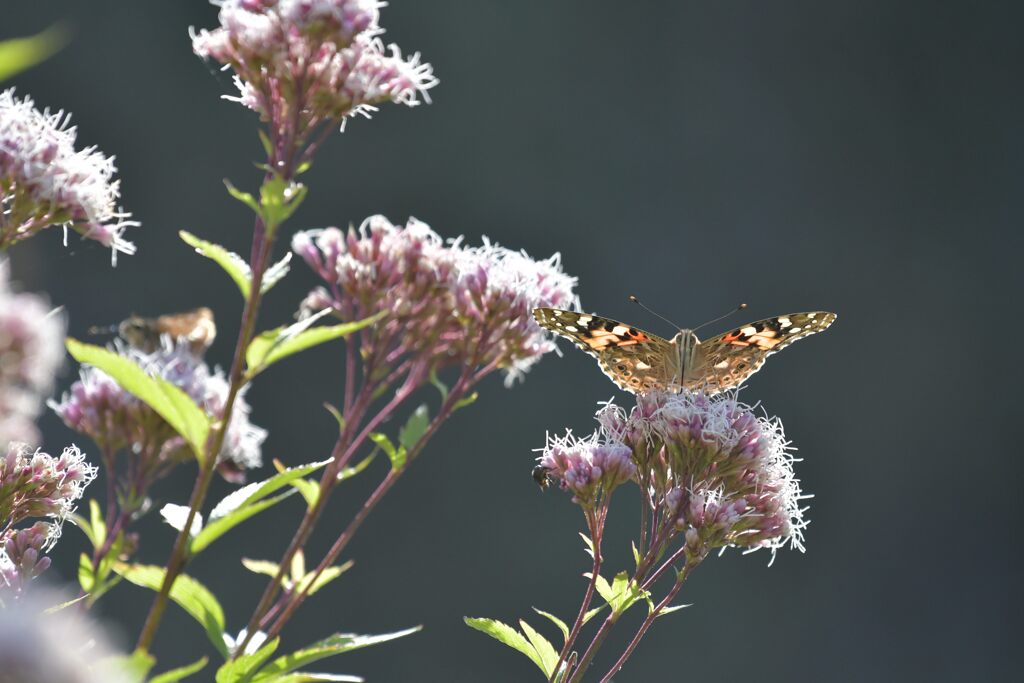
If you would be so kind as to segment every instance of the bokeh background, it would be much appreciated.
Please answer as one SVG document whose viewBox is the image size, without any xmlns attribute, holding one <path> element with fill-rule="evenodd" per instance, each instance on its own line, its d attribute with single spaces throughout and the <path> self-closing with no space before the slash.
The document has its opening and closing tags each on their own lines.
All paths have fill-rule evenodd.
<svg viewBox="0 0 1024 683">
<path fill-rule="evenodd" d="M 694 607 L 659 622 L 617 680 L 1007 680 L 1018 670 L 1021 621 L 1019 531 L 1022 514 L 1019 385 L 1024 91 L 1021 87 L 1023 6 L 1012 3 L 845 1 L 660 2 L 395 0 L 382 13 L 388 39 L 425 54 L 441 80 L 429 107 L 385 109 L 330 140 L 306 178 L 311 191 L 291 229 L 348 224 L 380 212 L 399 222 L 413 214 L 447 236 L 488 237 L 542 257 L 558 250 L 579 284 L 583 307 L 669 335 L 673 330 L 627 303 L 630 292 L 683 325 L 695 325 L 747 300 L 751 317 L 827 308 L 840 314 L 834 328 L 773 359 L 742 394 L 781 417 L 802 458 L 798 472 L 812 499 L 806 553 L 782 552 L 770 569 L 766 553 L 711 558 L 695 573 L 682 598 Z M 418 636 L 333 659 L 325 669 L 365 675 L 372 681 L 537 681 L 531 662 L 461 624 L 463 614 L 513 620 L 538 607 L 569 617 L 581 598 L 587 561 L 576 533 L 583 519 L 564 493 L 538 490 L 529 473 L 546 430 L 589 430 L 598 400 L 627 402 L 584 354 L 547 357 L 521 385 L 507 391 L 496 377 L 483 386 L 481 401 L 452 419 L 349 547 L 356 568 L 302 609 L 287 638 L 294 647 L 339 630 L 371 633 L 424 624 Z M 200 1 L 3 3 L 2 37 L 28 35 L 62 19 L 74 30 L 63 52 L 11 82 L 43 106 L 73 112 L 82 143 L 117 155 L 125 205 L 144 225 L 130 234 L 140 251 L 111 269 L 107 251 L 75 239 L 62 248 L 58 231 L 46 233 L 11 253 L 16 280 L 67 308 L 73 335 L 136 313 L 154 314 L 210 305 L 222 332 L 209 357 L 227 366 L 240 312 L 235 287 L 210 263 L 192 254 L 175 236 L 183 228 L 247 254 L 251 217 L 224 192 L 222 178 L 251 190 L 259 179 L 254 115 L 221 98 L 231 83 L 191 54 L 187 28 L 214 26 L 217 8 Z M 250 392 L 254 421 L 270 429 L 264 456 L 295 464 L 323 457 L 333 441 L 334 423 L 320 406 L 341 394 L 341 346 L 329 346 L 274 367 Z M 295 499 L 246 524 L 190 569 L 224 601 L 231 628 L 240 629 L 265 581 L 241 568 L 239 557 L 277 558 L 301 514 Z M 195 622 L 172 607 L 156 647 L 162 669 L 210 650 Z M 131 643 L 153 595 L 124 584 L 101 602 L 100 614 Z M 264 308 L 263 326 L 285 323 L 315 278 L 299 263 Z M 613 517 L 608 566 L 626 568 L 635 507 L 623 497 Z M 153 515 L 143 521 L 142 561 L 165 560 L 173 533 Z M 328 518 L 345 519 L 386 466 L 381 462 L 340 494 Z M 57 550 L 56 573 L 71 582 L 83 540 L 70 528 Z M 185 502 L 193 473 L 184 470 L 157 491 L 161 502 Z M 42 421 L 48 447 L 57 449 L 75 438 L 51 414 Z M 622 624 L 599 660 L 603 671 L 617 655 L 631 626 Z M 314 538 L 314 555 L 333 540 L 333 528 Z M 220 481 L 211 501 L 231 489 Z M 61 387 L 76 374 L 69 361 Z"/>
</svg>

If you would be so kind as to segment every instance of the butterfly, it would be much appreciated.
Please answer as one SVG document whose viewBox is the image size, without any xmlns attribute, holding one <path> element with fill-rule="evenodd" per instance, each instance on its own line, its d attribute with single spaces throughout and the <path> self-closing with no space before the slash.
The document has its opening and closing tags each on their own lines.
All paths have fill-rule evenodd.
<svg viewBox="0 0 1024 683">
<path fill-rule="evenodd" d="M 700 390 L 713 394 L 738 386 L 762 367 L 767 357 L 799 339 L 826 330 L 837 317 L 835 313 L 821 311 L 788 314 L 753 322 L 726 333 L 701 342 L 692 330 L 681 329 L 670 341 L 621 322 L 591 314 L 551 308 L 538 308 L 533 311 L 534 318 L 541 326 L 574 342 L 578 347 L 596 357 L 603 372 L 622 389 L 638 394 L 654 391 L 677 393 L 681 390 Z"/>
<path fill-rule="evenodd" d="M 134 314 L 112 328 L 93 328 L 89 332 L 97 333 L 117 331 L 118 335 L 128 344 L 145 352 L 152 352 L 160 347 L 161 338 L 166 335 L 173 339 L 187 342 L 193 354 L 201 357 L 216 338 L 216 328 L 212 310 L 206 307 L 201 307 L 193 310 L 179 313 L 162 315 L 154 318 L 146 318 Z"/>
</svg>

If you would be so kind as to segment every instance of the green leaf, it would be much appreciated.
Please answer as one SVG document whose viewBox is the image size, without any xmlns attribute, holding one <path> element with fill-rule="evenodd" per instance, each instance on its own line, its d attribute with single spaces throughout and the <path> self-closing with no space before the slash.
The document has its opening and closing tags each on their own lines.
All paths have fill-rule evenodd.
<svg viewBox="0 0 1024 683">
<path fill-rule="evenodd" d="M 224 629 L 225 621 L 222 608 L 212 593 L 196 580 L 185 574 L 180 574 L 173 583 L 169 597 L 204 627 L 208 638 L 220 654 L 226 658 L 228 654 L 224 639 Z M 162 567 L 156 566 L 118 563 L 114 563 L 114 570 L 133 584 L 159 592 L 161 588 L 166 570 Z"/>
<path fill-rule="evenodd" d="M 587 548 L 587 552 L 593 559 L 594 555 L 594 545 L 592 540 L 587 536 L 581 532 L 579 534 L 583 540 Z"/>
<path fill-rule="evenodd" d="M 384 311 L 359 321 L 326 326 L 310 327 L 321 317 L 331 311 L 326 308 L 324 311 L 292 325 L 279 327 L 259 334 L 250 344 L 246 352 L 247 375 L 250 379 L 271 365 L 291 355 L 326 342 L 345 337 L 352 333 L 376 322 L 388 313 Z"/>
<path fill-rule="evenodd" d="M 33 66 L 45 60 L 64 47 L 68 41 L 67 31 L 57 24 L 33 36 L 8 40 L 0 42 L 0 82 Z"/>
<path fill-rule="evenodd" d="M 463 408 L 472 404 L 477 400 L 479 396 L 478 392 L 474 391 L 473 393 L 460 399 L 456 401 L 453 407 L 453 412 Z"/>
<path fill-rule="evenodd" d="M 275 577 L 280 566 L 272 561 L 264 560 L 258 560 L 247 558 L 242 558 L 241 562 L 245 568 L 254 573 L 266 575 L 266 576 Z"/>
<path fill-rule="evenodd" d="M 427 430 L 430 422 L 428 409 L 426 404 L 421 404 L 408 419 L 406 423 L 399 431 L 399 444 L 408 451 L 412 451 Z"/>
<path fill-rule="evenodd" d="M 229 180 L 225 179 L 224 183 L 230 195 L 234 198 L 247 206 L 258 216 L 262 216 L 260 205 L 254 197 L 249 193 L 237 189 Z"/>
<path fill-rule="evenodd" d="M 569 629 L 566 623 L 552 614 L 534 607 L 534 611 L 540 615 L 548 619 L 557 626 L 563 635 L 563 642 L 568 639 L 569 633 Z"/>
<path fill-rule="evenodd" d="M 90 597 L 88 593 L 85 594 L 70 600 L 62 602 L 58 604 L 45 609 L 42 613 L 47 614 L 52 614 L 72 606 Z"/>
<path fill-rule="evenodd" d="M 81 589 L 87 593 L 91 593 L 95 590 L 96 584 L 94 572 L 91 558 L 84 552 L 81 552 L 78 570 L 78 578 Z"/>
<path fill-rule="evenodd" d="M 217 539 L 239 524 L 291 496 L 295 491 L 289 490 L 277 495 L 248 505 L 210 523 L 194 538 L 189 551 L 194 555 L 204 550 Z"/>
<path fill-rule="evenodd" d="M 305 588 L 306 584 L 313 580 L 312 584 L 306 592 L 307 596 L 313 595 L 323 587 L 340 576 L 351 568 L 354 564 L 354 560 L 350 560 L 340 565 L 327 567 L 314 582 L 313 578 L 315 571 L 308 574 L 299 582 L 296 590 L 301 593 Z"/>
<path fill-rule="evenodd" d="M 331 404 L 325 402 L 323 405 L 326 410 L 333 416 L 338 424 L 339 432 L 341 432 L 345 428 L 346 420 L 338 408 Z"/>
<path fill-rule="evenodd" d="M 631 542 L 632 551 L 635 563 L 636 568 L 640 568 L 639 567 L 641 561 L 641 557 L 638 549 L 635 542 Z"/>
<path fill-rule="evenodd" d="M 542 670 L 550 678 L 559 658 L 558 653 L 550 642 L 534 629 L 525 621 L 525 620 L 519 619 L 520 626 L 535 649 L 540 657 Z"/>
<path fill-rule="evenodd" d="M 257 131 L 262 146 L 267 157 L 272 157 L 273 153 L 273 145 L 268 135 L 261 129 Z"/>
<path fill-rule="evenodd" d="M 151 669 L 155 664 L 155 658 L 147 652 L 141 650 L 137 650 L 130 654 L 108 658 L 102 661 L 120 672 L 125 683 L 142 683 Z"/>
<path fill-rule="evenodd" d="M 601 605 L 601 606 L 593 608 L 587 611 L 583 619 L 583 624 L 587 623 L 595 616 L 603 610 L 607 605 Z"/>
<path fill-rule="evenodd" d="M 251 271 L 245 260 L 239 255 L 219 245 L 204 240 L 182 229 L 178 234 L 182 240 L 194 248 L 197 253 L 217 263 L 231 278 L 235 282 L 244 300 L 249 298 L 251 283 Z"/>
<path fill-rule="evenodd" d="M 307 505 L 307 509 L 313 508 L 316 504 L 319 498 L 320 488 L 319 482 L 308 479 L 295 479 L 290 484 L 304 499 Z"/>
<path fill-rule="evenodd" d="M 657 617 L 662 617 L 674 612 L 687 608 L 692 606 L 692 604 L 679 604 L 681 605 L 669 606 L 665 607 L 658 613 Z"/>
<path fill-rule="evenodd" d="M 650 593 L 640 589 L 638 585 L 629 578 L 627 572 L 623 571 L 615 575 L 611 584 L 601 576 L 597 577 L 595 586 L 598 593 L 608 603 L 612 610 L 612 617 L 614 621 L 638 600 L 646 598 Z M 590 577 L 589 572 L 586 576 Z"/>
<path fill-rule="evenodd" d="M 200 659 L 190 664 L 167 671 L 152 678 L 148 683 L 175 683 L 202 670 L 208 662 L 208 658 L 204 656 Z"/>
<path fill-rule="evenodd" d="M 216 683 L 241 683 L 252 680 L 253 676 L 266 661 L 276 650 L 280 642 L 280 638 L 276 637 L 252 653 L 241 655 L 235 659 L 228 661 L 217 670 L 215 679 Z"/>
<path fill-rule="evenodd" d="M 118 354 L 98 346 L 83 343 L 69 337 L 66 341 L 67 350 L 79 363 L 90 365 L 108 374 L 124 389 L 149 406 L 186 440 L 198 460 L 203 461 L 205 445 L 211 424 L 210 419 L 198 405 L 182 390 L 161 378 L 151 376 L 136 364 Z"/>
<path fill-rule="evenodd" d="M 261 294 L 265 294 L 286 276 L 290 271 L 290 263 L 293 255 L 291 252 L 287 252 L 284 257 L 267 268 L 262 277 L 260 289 Z"/>
<path fill-rule="evenodd" d="M 438 390 L 441 396 L 441 403 L 444 404 L 447 400 L 449 393 L 449 387 L 437 376 L 435 368 L 430 371 L 429 380 Z"/>
<path fill-rule="evenodd" d="M 260 671 L 253 680 L 253 683 L 269 683 L 284 674 L 290 673 L 319 660 L 349 651 L 397 639 L 419 631 L 422 627 L 418 626 L 393 633 L 376 635 L 336 634 L 290 654 L 276 659 Z"/>
<path fill-rule="evenodd" d="M 283 500 L 290 492 L 268 499 L 267 496 L 331 462 L 331 459 L 287 469 L 263 481 L 249 484 L 228 495 L 217 504 L 211 512 L 207 524 L 192 542 L 191 550 L 194 554 L 200 552 L 215 540 L 235 526 L 261 511 Z"/>
<path fill-rule="evenodd" d="M 516 629 L 502 622 L 493 619 L 464 617 L 464 622 L 470 627 L 484 633 L 527 656 L 533 662 L 547 675 L 543 662 L 535 647 Z"/>
<path fill-rule="evenodd" d="M 368 456 L 355 465 L 343 468 L 337 475 L 337 479 L 339 482 L 352 477 L 363 471 L 374 460 L 379 449 L 375 448 Z"/>
<path fill-rule="evenodd" d="M 265 180 L 260 189 L 260 208 L 258 212 L 264 221 L 268 236 L 272 236 L 276 231 L 277 227 L 287 220 L 302 203 L 307 193 L 307 188 L 300 183 L 285 180 L 278 175 L 274 176 Z"/>
<path fill-rule="evenodd" d="M 407 453 L 405 447 L 396 448 L 389 438 L 383 433 L 371 432 L 369 437 L 375 444 L 387 454 L 394 470 L 399 471 L 406 465 Z"/>
</svg>

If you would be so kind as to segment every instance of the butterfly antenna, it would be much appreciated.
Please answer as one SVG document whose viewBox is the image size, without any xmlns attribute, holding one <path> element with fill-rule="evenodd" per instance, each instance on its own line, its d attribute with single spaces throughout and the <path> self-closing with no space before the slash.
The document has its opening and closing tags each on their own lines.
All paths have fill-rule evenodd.
<svg viewBox="0 0 1024 683">
<path fill-rule="evenodd" d="M 735 313 L 747 308 L 747 303 L 740 303 L 736 308 L 729 312 L 715 319 L 706 322 L 693 329 L 694 332 L 708 325 L 718 322 L 727 318 Z"/>
<path fill-rule="evenodd" d="M 665 317 L 654 311 L 641 302 L 635 295 L 629 295 L 629 300 L 638 305 L 646 311 L 666 322 L 677 330 L 681 328 L 673 322 Z"/>
</svg>

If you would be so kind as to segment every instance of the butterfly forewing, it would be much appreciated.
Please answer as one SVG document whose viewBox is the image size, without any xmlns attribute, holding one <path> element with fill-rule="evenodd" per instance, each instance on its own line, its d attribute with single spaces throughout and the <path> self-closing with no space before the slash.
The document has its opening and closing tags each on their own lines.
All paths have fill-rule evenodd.
<svg viewBox="0 0 1024 683">
<path fill-rule="evenodd" d="M 651 390 L 667 390 L 678 373 L 675 362 L 676 355 L 671 342 L 655 335 L 614 320 L 590 314 L 550 308 L 539 308 L 534 311 L 534 318 L 541 326 L 573 341 L 578 347 L 594 356 L 605 374 L 622 389 L 636 393 L 644 393 Z"/>
<path fill-rule="evenodd" d="M 763 365 L 767 357 L 802 338 L 822 331 L 831 325 L 837 317 L 834 313 L 818 311 L 783 315 L 754 322 L 700 343 L 703 359 L 702 366 L 697 373 L 698 378 L 692 383 L 687 381 L 687 388 L 704 390 L 714 393 L 738 386 Z"/>
<path fill-rule="evenodd" d="M 138 316 L 132 316 L 121 323 L 118 329 L 119 335 L 131 345 L 148 352 L 159 348 L 161 336 L 167 335 L 172 339 L 187 341 L 194 354 L 201 355 L 214 341 L 216 334 L 213 312 L 209 308 L 204 307 L 185 312 L 165 315 L 154 318 L 145 318 Z"/>
</svg>

